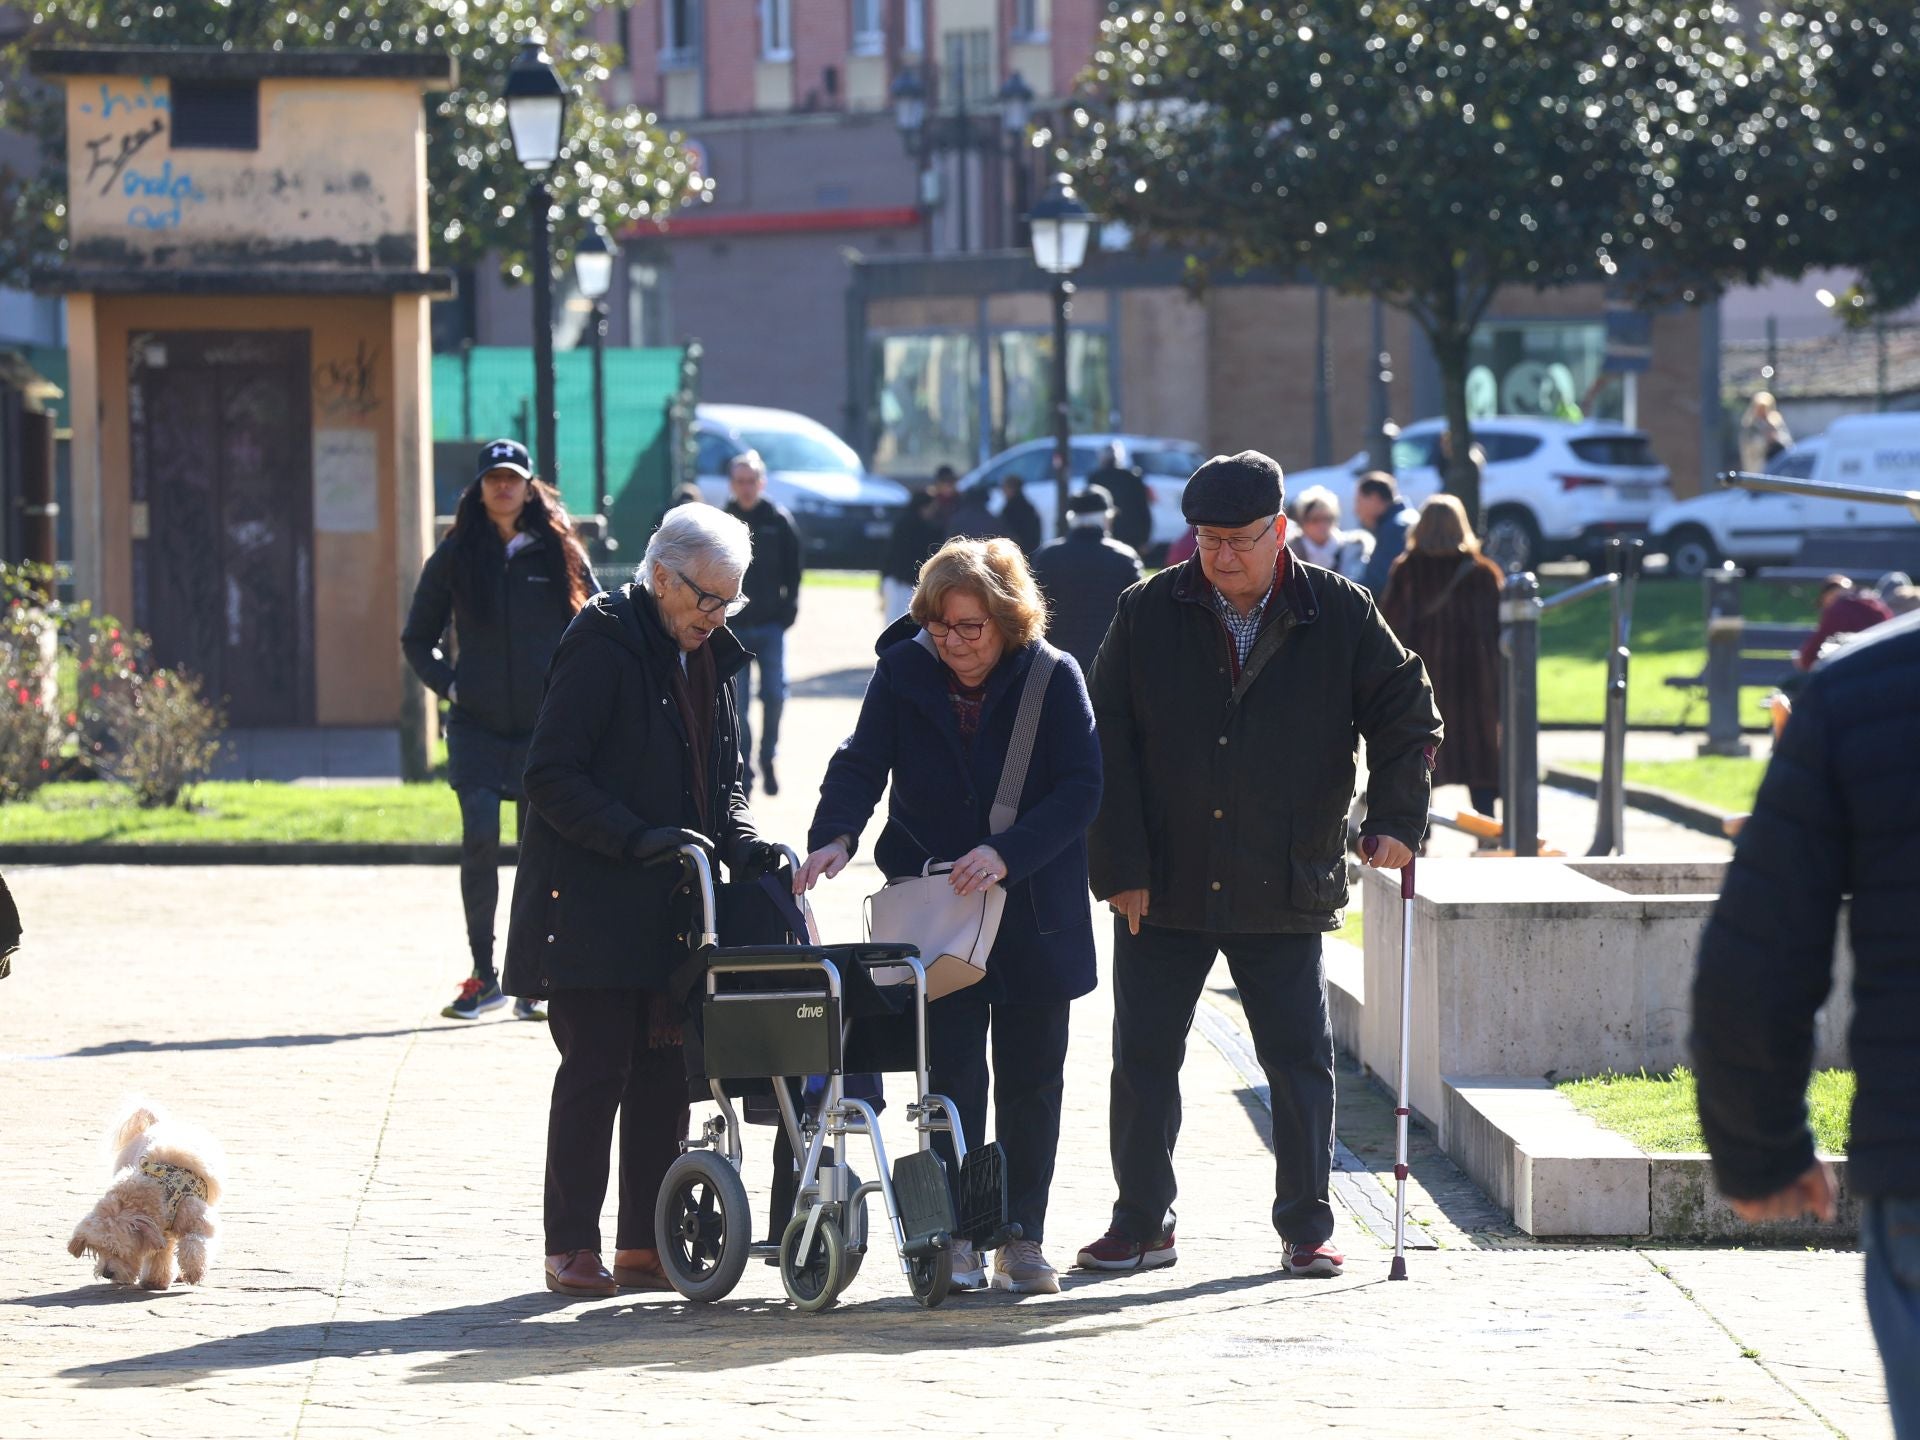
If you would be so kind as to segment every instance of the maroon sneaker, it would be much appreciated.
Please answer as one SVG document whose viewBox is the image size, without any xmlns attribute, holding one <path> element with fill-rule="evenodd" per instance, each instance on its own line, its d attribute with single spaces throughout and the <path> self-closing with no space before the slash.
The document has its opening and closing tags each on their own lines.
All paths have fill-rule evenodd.
<svg viewBox="0 0 1920 1440">
<path fill-rule="evenodd" d="M 1170 1230 L 1158 1240 L 1149 1244 L 1137 1241 L 1115 1229 L 1110 1229 L 1104 1236 L 1080 1250 L 1076 1258 L 1076 1266 L 1081 1269 L 1115 1272 L 1146 1270 L 1169 1267 L 1177 1262 L 1174 1233 Z"/>
<path fill-rule="evenodd" d="M 1289 1275 L 1316 1278 L 1330 1278 L 1343 1274 L 1344 1256 L 1329 1241 L 1312 1246 L 1283 1242 L 1284 1268 Z"/>
</svg>

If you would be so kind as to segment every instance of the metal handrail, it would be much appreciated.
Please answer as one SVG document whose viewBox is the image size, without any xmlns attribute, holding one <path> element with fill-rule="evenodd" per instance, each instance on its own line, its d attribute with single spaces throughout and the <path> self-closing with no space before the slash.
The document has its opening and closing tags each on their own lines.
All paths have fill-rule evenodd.
<svg viewBox="0 0 1920 1440">
<path fill-rule="evenodd" d="M 1608 573 L 1597 576 L 1540 600 L 1539 604 L 1540 610 L 1547 610 L 1584 598 L 1589 595 L 1611 590 L 1621 584 L 1621 578 L 1618 574 Z"/>
<path fill-rule="evenodd" d="M 1920 491 L 1883 489 L 1739 471 L 1726 471 L 1716 477 L 1723 488 L 1760 492 L 1791 494 L 1861 503 L 1904 507 L 1920 521 Z"/>
</svg>

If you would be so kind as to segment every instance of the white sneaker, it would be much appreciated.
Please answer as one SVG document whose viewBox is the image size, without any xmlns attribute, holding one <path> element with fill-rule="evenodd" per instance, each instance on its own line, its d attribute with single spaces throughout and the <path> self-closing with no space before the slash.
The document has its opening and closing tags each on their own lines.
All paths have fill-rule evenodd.
<svg viewBox="0 0 1920 1440">
<path fill-rule="evenodd" d="M 1060 1286 L 1057 1272 L 1046 1260 L 1038 1242 L 1024 1239 L 1009 1241 L 997 1251 L 992 1279 L 993 1288 L 1017 1294 L 1059 1294 Z"/>
<path fill-rule="evenodd" d="M 967 1240 L 955 1238 L 951 1244 L 952 1266 L 951 1288 L 958 1290 L 972 1290 L 984 1288 L 986 1284 L 986 1274 L 982 1260 L 972 1243 Z"/>
</svg>

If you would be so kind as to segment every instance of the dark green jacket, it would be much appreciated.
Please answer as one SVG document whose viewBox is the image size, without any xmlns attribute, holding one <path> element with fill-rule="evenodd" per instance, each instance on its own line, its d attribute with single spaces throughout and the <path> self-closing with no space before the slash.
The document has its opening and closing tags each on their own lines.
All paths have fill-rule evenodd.
<svg viewBox="0 0 1920 1440">
<path fill-rule="evenodd" d="M 1104 802 L 1089 837 L 1092 892 L 1100 900 L 1130 889 L 1149 888 L 1151 925 L 1216 933 L 1302 933 L 1334 930 L 1347 901 L 1345 836 L 1360 739 L 1366 739 L 1369 771 L 1367 831 L 1417 846 L 1425 833 L 1430 795 L 1430 758 L 1443 733 L 1424 665 L 1393 636 L 1364 589 L 1326 570 L 1287 557 L 1261 629 L 1242 671 L 1197 557 L 1127 590 L 1094 665 L 1091 693 L 1104 760 Z"/>
</svg>

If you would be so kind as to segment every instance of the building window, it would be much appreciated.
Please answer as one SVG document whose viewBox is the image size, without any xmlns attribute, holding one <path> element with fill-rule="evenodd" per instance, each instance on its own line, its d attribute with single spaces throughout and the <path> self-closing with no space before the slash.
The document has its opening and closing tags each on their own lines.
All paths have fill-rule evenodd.
<svg viewBox="0 0 1920 1440">
<path fill-rule="evenodd" d="M 1047 40 L 1048 18 L 1043 0 L 1014 0 L 1012 32 L 1011 37 L 1016 43 L 1043 43 Z"/>
<path fill-rule="evenodd" d="M 886 41 L 882 6 L 885 0 L 852 0 L 852 53 L 857 56 L 875 56 L 884 54 Z"/>
<path fill-rule="evenodd" d="M 661 0 L 662 25 L 660 67 L 664 70 L 697 69 L 699 57 L 699 0 Z"/>
<path fill-rule="evenodd" d="M 199 81 L 175 80 L 171 87 L 172 148 L 255 150 L 259 148 L 258 81 Z"/>
<path fill-rule="evenodd" d="M 944 36 L 945 64 L 941 99 L 951 102 L 963 101 L 975 106 L 994 102 L 996 88 L 993 76 L 993 33 L 989 30 L 948 31 Z"/>
<path fill-rule="evenodd" d="M 768 61 L 788 61 L 792 60 L 791 0 L 759 0 L 762 59 Z"/>
<path fill-rule="evenodd" d="M 922 56 L 926 53 L 925 30 L 925 0 L 901 0 L 903 11 L 902 53 L 917 57 Z"/>
<path fill-rule="evenodd" d="M 628 261 L 627 270 L 628 281 L 627 292 L 628 345 L 636 347 L 655 348 L 671 345 L 671 327 L 668 309 L 668 292 L 664 267 L 650 259 L 637 259 Z"/>
<path fill-rule="evenodd" d="M 1474 332 L 1469 353 L 1468 406 L 1470 418 L 1512 415 L 1558 418 L 1620 418 L 1621 387 L 1601 385 L 1607 336 L 1603 323 L 1575 321 L 1501 321 L 1483 322 Z"/>
</svg>

